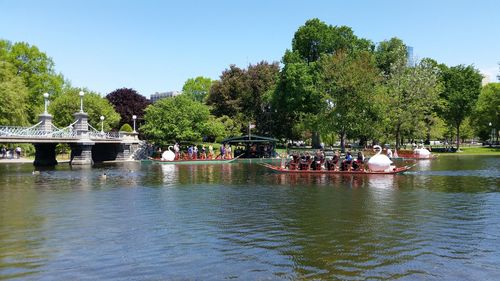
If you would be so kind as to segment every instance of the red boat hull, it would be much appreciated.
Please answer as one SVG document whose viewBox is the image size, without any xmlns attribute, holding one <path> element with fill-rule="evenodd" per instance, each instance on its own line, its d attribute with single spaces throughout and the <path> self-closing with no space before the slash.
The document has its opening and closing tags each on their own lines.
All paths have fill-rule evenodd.
<svg viewBox="0 0 500 281">
<path fill-rule="evenodd" d="M 393 171 L 383 172 L 377 172 L 365 170 L 363 171 L 344 171 L 322 170 L 290 170 L 280 167 L 268 164 L 260 164 L 263 166 L 272 170 L 283 173 L 287 173 L 310 174 L 367 174 L 365 175 L 374 174 L 397 174 L 405 172 L 409 170 L 412 166 L 397 167 Z"/>
</svg>

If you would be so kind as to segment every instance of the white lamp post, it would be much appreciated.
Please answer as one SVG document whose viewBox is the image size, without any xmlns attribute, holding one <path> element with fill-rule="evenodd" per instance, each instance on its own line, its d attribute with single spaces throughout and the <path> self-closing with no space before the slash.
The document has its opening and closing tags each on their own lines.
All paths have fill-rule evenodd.
<svg viewBox="0 0 500 281">
<path fill-rule="evenodd" d="M 137 116 L 135 115 L 132 116 L 133 122 L 133 132 L 136 133 L 136 122 Z"/>
<path fill-rule="evenodd" d="M 79 92 L 80 100 L 80 111 L 81 113 L 85 112 L 83 110 L 83 97 L 85 93 L 82 91 Z"/>
<path fill-rule="evenodd" d="M 492 127 L 492 123 L 490 121 L 489 124 L 488 124 L 490 128 L 490 147 L 492 147 L 493 140 L 494 136 Z"/>
<path fill-rule="evenodd" d="M 104 133 L 103 128 L 103 124 L 105 117 L 104 116 L 100 116 L 101 124 L 101 133 Z"/>
<path fill-rule="evenodd" d="M 48 93 L 44 93 L 43 95 L 44 99 L 44 114 L 48 114 L 47 108 L 48 106 L 48 99 L 49 95 Z"/>
</svg>

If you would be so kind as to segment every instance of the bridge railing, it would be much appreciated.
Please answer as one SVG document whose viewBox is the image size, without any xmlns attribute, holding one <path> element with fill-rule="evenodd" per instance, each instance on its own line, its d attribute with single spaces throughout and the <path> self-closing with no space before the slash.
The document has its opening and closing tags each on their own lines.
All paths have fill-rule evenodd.
<svg viewBox="0 0 500 281">
<path fill-rule="evenodd" d="M 80 137 L 77 131 L 73 129 L 74 123 L 66 127 L 62 128 L 58 128 L 53 125 L 53 130 L 45 130 L 37 128 L 40 123 L 31 127 L 9 126 L 0 126 L 0 137 L 7 137 L 14 138 L 18 137 L 31 138 L 66 138 L 77 139 Z M 98 139 L 100 140 L 105 139 L 118 140 L 124 137 L 118 132 L 105 132 L 99 131 L 89 125 L 90 129 L 87 136 L 91 139 Z"/>
<path fill-rule="evenodd" d="M 51 131 L 30 127 L 31 128 L 12 126 L 0 126 L 0 136 L 9 137 L 32 137 L 45 138 L 49 138 L 53 137 L 52 135 L 53 131 Z"/>
</svg>

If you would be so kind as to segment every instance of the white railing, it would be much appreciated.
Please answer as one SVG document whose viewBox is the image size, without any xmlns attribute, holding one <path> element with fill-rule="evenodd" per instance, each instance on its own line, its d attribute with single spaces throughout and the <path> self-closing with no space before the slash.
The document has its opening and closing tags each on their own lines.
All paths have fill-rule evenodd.
<svg viewBox="0 0 500 281">
<path fill-rule="evenodd" d="M 72 127 L 80 120 L 78 120 L 68 126 L 63 128 L 59 128 L 53 125 L 52 126 L 52 130 L 45 130 L 37 128 L 42 122 L 40 122 L 30 127 L 8 126 L 0 126 L 0 137 L 6 137 L 13 138 L 17 137 L 28 138 L 66 138 L 77 139 L 80 137 L 77 131 Z M 98 139 L 100 140 L 105 139 L 118 140 L 124 137 L 118 132 L 105 132 L 99 131 L 93 127 L 89 124 L 89 128 L 88 137 L 91 139 Z"/>
</svg>

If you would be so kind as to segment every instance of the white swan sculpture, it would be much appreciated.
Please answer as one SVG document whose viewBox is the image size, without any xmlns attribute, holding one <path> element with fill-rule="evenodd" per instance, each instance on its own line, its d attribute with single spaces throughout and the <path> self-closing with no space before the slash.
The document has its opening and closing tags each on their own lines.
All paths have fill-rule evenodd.
<svg viewBox="0 0 500 281">
<path fill-rule="evenodd" d="M 426 159 L 431 158 L 431 152 L 428 150 L 423 146 L 418 146 L 414 151 L 415 156 L 418 158 Z"/>
<path fill-rule="evenodd" d="M 162 159 L 160 160 L 167 161 L 173 161 L 175 158 L 175 153 L 171 150 L 172 148 L 172 146 L 168 146 L 168 149 L 164 152 L 162 154 Z"/>
<path fill-rule="evenodd" d="M 390 170 L 394 167 L 390 165 L 393 163 L 386 155 L 381 154 L 382 150 L 382 148 L 378 145 L 374 145 L 373 148 L 377 153 L 377 154 L 371 157 L 368 162 L 368 166 L 371 171 L 378 172 L 390 171 Z"/>
</svg>

